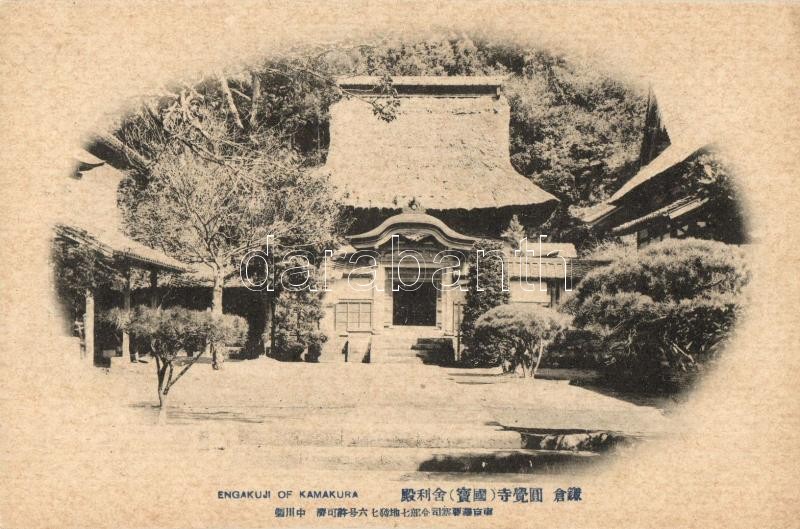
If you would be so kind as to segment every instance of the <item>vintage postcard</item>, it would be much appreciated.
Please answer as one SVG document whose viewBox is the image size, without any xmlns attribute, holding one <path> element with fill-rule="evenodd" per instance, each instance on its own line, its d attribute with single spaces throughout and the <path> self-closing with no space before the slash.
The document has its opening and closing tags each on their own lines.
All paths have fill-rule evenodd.
<svg viewBox="0 0 800 529">
<path fill-rule="evenodd" d="M 798 266 L 797 103 L 800 10 L 788 3 L 488 2 L 42 2 L 0 2 L 2 287 L 0 528 L 16 528 L 547 527 L 591 528 L 798 527 Z"/>
</svg>

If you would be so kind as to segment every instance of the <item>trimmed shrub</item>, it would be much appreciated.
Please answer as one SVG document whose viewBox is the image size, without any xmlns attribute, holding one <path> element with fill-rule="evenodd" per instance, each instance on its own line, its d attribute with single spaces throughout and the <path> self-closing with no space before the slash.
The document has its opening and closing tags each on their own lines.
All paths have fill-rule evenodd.
<svg viewBox="0 0 800 529">
<path fill-rule="evenodd" d="M 555 368 L 586 369 L 595 370 L 602 366 L 601 352 L 602 348 L 602 339 L 595 333 L 585 329 L 578 329 L 570 328 L 554 340 L 546 349 L 542 367 Z"/>
<path fill-rule="evenodd" d="M 474 340 L 494 365 L 501 364 L 505 372 L 513 372 L 520 368 L 523 375 L 535 376 L 548 345 L 562 335 L 569 326 L 569 318 L 549 308 L 538 306 L 509 304 L 496 307 L 488 311 L 478 319 L 475 325 Z"/>
<path fill-rule="evenodd" d="M 716 358 L 742 309 L 743 290 L 749 278 L 742 251 L 737 247 L 713 241 L 687 239 L 665 241 L 649 246 L 635 254 L 621 254 L 617 260 L 588 274 L 562 309 L 574 316 L 574 322 L 578 327 L 597 333 L 602 339 L 603 346 L 599 356 L 607 374 L 618 385 L 624 385 L 639 389 L 673 391 L 690 384 L 707 363 Z"/>
<path fill-rule="evenodd" d="M 242 317 L 230 315 L 216 315 L 207 311 L 198 311 L 181 308 L 169 308 L 165 309 L 140 306 L 132 310 L 113 309 L 107 313 L 105 319 L 148 346 L 150 354 L 155 358 L 159 403 L 163 411 L 170 388 L 205 352 L 207 344 L 212 344 L 217 347 L 242 343 L 247 335 L 247 323 Z M 182 351 L 192 357 L 178 373 L 174 373 L 175 361 Z"/>
</svg>

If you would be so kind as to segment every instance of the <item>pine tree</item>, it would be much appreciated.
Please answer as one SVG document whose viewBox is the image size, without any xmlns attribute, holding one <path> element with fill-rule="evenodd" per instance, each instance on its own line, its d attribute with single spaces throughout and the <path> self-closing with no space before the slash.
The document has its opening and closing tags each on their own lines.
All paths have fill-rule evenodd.
<svg viewBox="0 0 800 529">
<path fill-rule="evenodd" d="M 510 292 L 508 288 L 508 264 L 504 254 L 502 243 L 495 241 L 481 240 L 476 242 L 471 253 L 467 278 L 468 284 L 461 326 L 462 342 L 465 346 L 464 361 L 472 365 L 485 366 L 489 358 L 473 339 L 475 322 L 485 313 L 493 308 L 510 302 Z"/>
</svg>

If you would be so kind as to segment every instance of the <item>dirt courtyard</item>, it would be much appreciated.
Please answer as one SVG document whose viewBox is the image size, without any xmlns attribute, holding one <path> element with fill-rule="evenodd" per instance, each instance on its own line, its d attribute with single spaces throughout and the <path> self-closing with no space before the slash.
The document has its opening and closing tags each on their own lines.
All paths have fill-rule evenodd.
<svg viewBox="0 0 800 529">
<path fill-rule="evenodd" d="M 502 433 L 511 429 L 553 430 L 608 430 L 633 435 L 658 435 L 666 431 L 669 419 L 656 407 L 638 405 L 570 384 L 568 380 L 525 379 L 501 374 L 499 369 L 459 369 L 417 364 L 324 364 L 286 363 L 264 358 L 252 361 L 227 361 L 221 371 L 214 371 L 206 364 L 196 364 L 172 390 L 168 405 L 168 427 L 222 432 L 228 443 L 246 442 L 264 446 L 296 445 L 335 446 L 439 447 L 466 446 L 473 437 L 473 448 L 496 448 Z M 146 426 L 152 419 L 156 400 L 154 367 L 150 364 L 121 363 L 108 371 L 108 389 L 113 393 L 111 400 L 129 413 L 130 420 Z"/>
</svg>

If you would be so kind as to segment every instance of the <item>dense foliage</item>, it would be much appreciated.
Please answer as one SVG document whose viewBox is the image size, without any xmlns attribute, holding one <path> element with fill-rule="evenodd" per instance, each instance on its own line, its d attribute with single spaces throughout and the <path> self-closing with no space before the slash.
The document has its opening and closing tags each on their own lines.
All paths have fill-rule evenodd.
<svg viewBox="0 0 800 529">
<path fill-rule="evenodd" d="M 494 350 L 486 347 L 486 342 L 475 340 L 475 322 L 484 314 L 497 306 L 509 303 L 510 297 L 508 272 L 501 242 L 487 240 L 479 240 L 474 245 L 469 255 L 467 278 L 467 289 L 460 330 L 463 344 L 466 349 L 462 358 L 465 363 L 478 366 L 495 365 L 496 354 Z"/>
<path fill-rule="evenodd" d="M 73 317 L 84 312 L 82 306 L 87 291 L 95 292 L 102 288 L 108 288 L 118 285 L 121 281 L 120 274 L 100 257 L 97 251 L 57 236 L 54 240 L 52 257 L 54 265 L 55 284 L 59 297 L 69 308 Z"/>
<path fill-rule="evenodd" d="M 715 239 L 739 244 L 746 242 L 746 232 L 739 190 L 734 179 L 732 170 L 723 160 L 718 152 L 711 150 L 693 159 L 681 176 L 681 187 L 699 197 L 709 200 L 707 208 L 714 213 L 709 220 L 710 225 L 707 230 Z"/>
<path fill-rule="evenodd" d="M 260 157 L 285 158 L 288 152 L 302 165 L 313 166 L 323 162 L 329 141 L 329 106 L 341 97 L 354 97 L 372 105 L 380 118 L 391 119 L 392 109 L 403 103 L 377 96 L 391 94 L 391 75 L 508 75 L 505 91 L 511 107 L 510 158 L 517 170 L 562 200 L 559 211 L 544 228 L 552 240 L 571 236 L 577 223 L 569 214 L 570 205 L 589 206 L 607 197 L 632 174 L 641 141 L 645 102 L 642 92 L 599 71 L 594 65 L 569 59 L 560 54 L 482 38 L 433 35 L 424 39 L 363 42 L 357 45 L 338 45 L 304 50 L 265 59 L 246 70 L 217 75 L 190 85 L 173 87 L 145 105 L 123 123 L 116 135 L 147 159 L 156 160 L 166 151 L 187 149 L 200 158 L 244 163 L 254 153 L 262 153 Z M 345 93 L 333 81 L 340 75 L 382 75 L 386 81 L 376 93 Z"/>
<path fill-rule="evenodd" d="M 550 308 L 525 304 L 500 305 L 484 313 L 475 323 L 473 343 L 479 344 L 481 350 L 492 357 L 485 357 L 489 365 L 502 365 L 505 372 L 514 372 L 520 368 L 523 376 L 535 377 L 548 346 L 566 331 L 569 325 L 569 318 Z"/>
<path fill-rule="evenodd" d="M 323 311 L 319 292 L 299 291 L 301 292 L 288 292 L 280 298 L 276 308 L 275 317 L 275 330 L 272 349 L 270 353 L 274 358 L 286 361 L 297 361 L 304 360 L 310 362 L 316 362 L 320 355 L 322 346 L 328 338 L 319 330 L 319 323 L 323 316 Z"/>
<path fill-rule="evenodd" d="M 206 311 L 198 311 L 181 308 L 173 308 L 165 309 L 139 306 L 130 311 L 113 309 L 106 315 L 106 319 L 111 322 L 120 330 L 125 331 L 142 343 L 146 344 L 156 363 L 157 385 L 159 401 L 163 411 L 169 390 L 205 352 L 208 345 L 217 348 L 242 343 L 247 335 L 247 324 L 242 317 L 230 315 L 219 315 Z M 187 354 L 190 358 L 177 374 L 174 373 L 175 363 L 181 353 Z"/>
<path fill-rule="evenodd" d="M 711 361 L 717 358 L 742 308 L 743 289 L 749 278 L 743 255 L 739 248 L 712 241 L 685 239 L 664 241 L 647 247 L 636 253 L 618 253 L 619 257 L 608 265 L 594 270 L 585 277 L 563 308 L 574 316 L 576 326 L 594 331 L 603 339 L 603 346 L 597 354 L 618 382 L 626 382 L 638 389 L 674 389 L 686 385 Z"/>
</svg>

